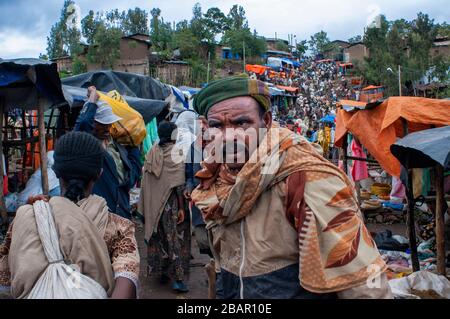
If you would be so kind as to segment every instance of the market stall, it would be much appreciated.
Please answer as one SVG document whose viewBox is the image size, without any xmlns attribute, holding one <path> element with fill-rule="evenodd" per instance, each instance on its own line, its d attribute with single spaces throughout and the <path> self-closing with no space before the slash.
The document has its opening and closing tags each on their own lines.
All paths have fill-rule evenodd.
<svg viewBox="0 0 450 319">
<path fill-rule="evenodd" d="M 445 195 L 444 182 L 444 171 L 450 170 L 450 126 L 438 128 L 413 133 L 398 141 L 391 146 L 391 153 L 401 162 L 402 166 L 409 170 L 413 168 L 423 168 L 430 167 L 434 168 L 435 174 L 435 191 L 436 195 L 426 198 L 429 202 L 435 200 L 436 241 L 437 259 L 437 270 L 440 275 L 446 275 L 445 254 L 445 230 L 444 217 L 448 207 L 446 202 L 450 197 Z M 413 191 L 413 185 L 410 174 L 408 175 L 407 188 L 408 199 L 411 204 L 414 204 Z M 417 245 L 414 241 L 410 245 Z"/>
<path fill-rule="evenodd" d="M 412 133 L 438 127 L 450 125 L 450 101 L 410 97 L 392 97 L 382 102 L 372 103 L 365 106 L 355 103 L 341 102 L 341 106 L 337 111 L 335 145 L 344 149 L 343 164 L 344 168 L 347 172 L 347 160 L 352 160 L 358 162 L 376 162 L 391 176 L 400 178 L 401 166 L 399 161 L 391 152 L 391 146 L 400 138 Z M 408 207 L 408 233 L 411 249 L 411 256 L 414 271 L 419 270 L 419 263 L 417 255 L 414 210 L 415 201 L 412 195 L 407 191 Z M 361 156 L 347 156 L 347 136 L 349 132 L 355 137 L 373 159 L 365 158 Z M 412 181 L 412 172 L 409 168 L 408 173 Z"/>
<path fill-rule="evenodd" d="M 63 94 L 56 64 L 38 59 L 20 59 L 4 60 L 0 59 L 0 147 L 4 160 L 0 160 L 0 170 L 3 176 L 8 176 L 8 154 L 7 149 L 11 147 L 19 147 L 23 153 L 23 165 L 25 165 L 28 152 L 32 157 L 35 150 L 34 145 L 38 141 L 39 164 L 41 171 L 42 190 L 44 194 L 48 194 L 49 190 L 47 170 L 47 150 L 46 135 L 52 122 L 53 112 L 57 106 L 66 103 Z M 4 194 L 6 189 L 3 184 L 9 179 L 0 178 L 0 186 L 2 190 L 0 197 L 0 208 L 3 224 L 7 223 L 7 215 Z M 22 124 L 17 127 L 8 125 L 15 118 L 21 120 Z M 50 116 L 47 122 L 47 128 L 44 118 L 45 110 L 50 110 Z M 16 136 L 17 129 L 21 132 L 20 136 Z"/>
</svg>

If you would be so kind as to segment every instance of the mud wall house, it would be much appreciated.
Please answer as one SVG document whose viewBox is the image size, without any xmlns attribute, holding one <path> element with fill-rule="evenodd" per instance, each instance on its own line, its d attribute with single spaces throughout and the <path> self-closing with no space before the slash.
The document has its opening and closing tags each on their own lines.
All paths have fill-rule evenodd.
<svg viewBox="0 0 450 319">
<path fill-rule="evenodd" d="M 116 71 L 128 72 L 133 73 L 147 75 L 149 74 L 149 58 L 151 46 L 150 37 L 149 35 L 141 34 L 135 34 L 122 37 L 119 44 L 120 56 L 114 64 L 112 69 Z M 87 58 L 87 49 L 79 58 L 85 62 L 87 66 L 87 71 L 92 71 L 104 69 L 100 64 L 89 62 Z"/>
<path fill-rule="evenodd" d="M 277 44 L 278 42 L 282 42 L 286 44 L 287 45 L 289 45 L 289 42 L 286 40 L 275 38 L 266 38 L 265 41 L 266 39 L 267 50 L 275 51 L 279 51 Z"/>
<path fill-rule="evenodd" d="M 350 43 L 346 41 L 340 40 L 335 40 L 329 43 L 332 45 L 332 49 L 327 51 L 323 52 L 323 58 L 326 59 L 331 59 L 339 61 L 343 61 L 344 59 L 344 49 L 350 46 Z"/>
<path fill-rule="evenodd" d="M 435 40 L 431 49 L 431 53 L 432 57 L 435 57 L 440 55 L 446 57 L 450 57 L 450 37 L 446 36 L 440 36 L 435 39 Z"/>
<path fill-rule="evenodd" d="M 361 42 L 356 43 L 352 44 L 351 45 L 343 49 L 343 61 L 347 63 L 352 63 L 354 64 L 363 62 L 365 58 L 369 56 L 369 51 L 367 47 Z"/>
<path fill-rule="evenodd" d="M 181 86 L 191 82 L 191 66 L 187 62 L 181 61 L 163 61 L 155 65 L 152 62 L 152 66 L 150 70 L 150 76 L 156 78 L 165 83 L 170 84 L 176 86 Z"/>
<path fill-rule="evenodd" d="M 69 56 L 62 56 L 64 57 L 54 58 L 56 59 L 51 59 L 51 61 L 56 63 L 58 72 L 71 72 L 72 70 L 72 58 Z"/>
</svg>

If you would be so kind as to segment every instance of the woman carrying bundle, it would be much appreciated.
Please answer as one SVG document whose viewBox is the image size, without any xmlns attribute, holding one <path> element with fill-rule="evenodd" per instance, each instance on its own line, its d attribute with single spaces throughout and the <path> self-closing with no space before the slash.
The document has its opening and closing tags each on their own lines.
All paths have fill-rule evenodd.
<svg viewBox="0 0 450 319">
<path fill-rule="evenodd" d="M 96 138 L 86 133 L 72 132 L 61 137 L 56 144 L 54 157 L 55 161 L 53 168 L 60 181 L 62 197 L 56 196 L 51 198 L 40 196 L 30 199 L 29 204 L 19 208 L 5 240 L 0 247 L 0 289 L 9 290 L 14 298 L 37 298 L 41 299 L 56 298 L 136 298 L 139 269 L 139 255 L 132 222 L 109 212 L 106 202 L 103 198 L 91 194 L 94 183 L 101 176 L 104 151 Z"/>
</svg>

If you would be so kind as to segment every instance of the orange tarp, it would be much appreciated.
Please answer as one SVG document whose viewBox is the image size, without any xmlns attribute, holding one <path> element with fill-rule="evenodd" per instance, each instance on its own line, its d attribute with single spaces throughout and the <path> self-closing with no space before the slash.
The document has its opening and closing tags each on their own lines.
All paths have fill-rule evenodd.
<svg viewBox="0 0 450 319">
<path fill-rule="evenodd" d="M 364 109 L 367 103 L 353 100 L 341 100 L 337 103 L 342 106 L 347 106 L 356 107 L 362 109 Z"/>
<path fill-rule="evenodd" d="M 270 69 L 270 67 L 263 66 L 259 65 L 256 65 L 246 64 L 246 71 L 249 72 L 253 72 L 257 74 L 262 74 L 268 69 Z"/>
<path fill-rule="evenodd" d="M 389 174 L 395 176 L 400 176 L 400 164 L 396 158 L 390 153 L 390 146 L 396 142 L 396 139 L 404 137 L 403 131 L 402 118 L 407 121 L 409 133 L 441 126 L 450 125 L 450 100 L 438 99 L 432 99 L 412 97 L 391 97 L 376 107 L 372 109 L 361 110 L 353 112 L 346 112 L 341 108 L 337 111 L 335 141 L 336 146 L 342 147 L 343 139 L 347 132 L 352 133 Z"/>
<path fill-rule="evenodd" d="M 276 87 L 278 87 L 280 89 L 285 90 L 289 92 L 296 93 L 298 90 L 298 88 L 285 86 L 280 85 L 276 85 Z"/>
<path fill-rule="evenodd" d="M 384 87 L 382 86 L 377 86 L 371 85 L 369 86 L 368 86 L 362 89 L 362 91 L 371 90 L 382 88 Z"/>
</svg>

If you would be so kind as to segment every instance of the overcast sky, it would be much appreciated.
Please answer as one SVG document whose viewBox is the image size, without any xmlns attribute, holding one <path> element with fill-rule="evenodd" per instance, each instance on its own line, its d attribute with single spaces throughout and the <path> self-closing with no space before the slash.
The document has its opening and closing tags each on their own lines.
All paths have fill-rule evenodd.
<svg viewBox="0 0 450 319">
<path fill-rule="evenodd" d="M 338 1 L 324 0 L 173 0 L 79 0 L 75 2 L 80 8 L 82 18 L 90 10 L 108 10 L 117 8 L 121 10 L 137 7 L 150 11 L 154 7 L 159 7 L 162 11 L 162 15 L 166 21 L 177 21 L 191 18 L 193 4 L 200 2 L 204 13 L 209 7 L 219 7 L 226 15 L 233 4 L 238 4 L 244 6 L 251 29 L 256 29 L 259 34 L 268 37 L 275 37 L 287 39 L 289 34 L 295 34 L 298 40 L 304 39 L 318 31 L 323 30 L 327 32 L 331 40 L 340 39 L 346 40 L 355 35 L 362 34 L 367 22 L 379 13 L 385 14 L 389 20 L 404 18 L 410 20 L 414 18 L 419 11 L 427 13 L 439 23 L 446 21 L 450 23 L 450 9 L 449 0 L 344 0 Z M 64 1 L 60 0 L 0 0 L 0 58 L 36 57 L 46 51 L 46 38 L 49 33 L 51 25 L 57 21 Z"/>
</svg>

